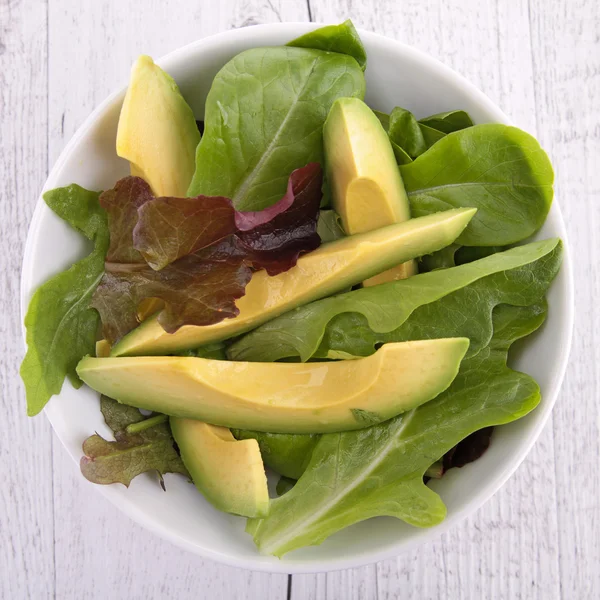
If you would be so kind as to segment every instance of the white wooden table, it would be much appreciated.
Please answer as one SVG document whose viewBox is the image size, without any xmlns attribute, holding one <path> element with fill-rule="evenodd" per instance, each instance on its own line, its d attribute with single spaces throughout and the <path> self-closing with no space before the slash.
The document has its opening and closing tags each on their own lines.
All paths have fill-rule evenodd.
<svg viewBox="0 0 600 600">
<path fill-rule="evenodd" d="M 0 0 L 0 532 L 0 597 L 5 600 L 186 598 L 283 600 L 466 599 L 599 599 L 600 593 L 600 315 L 596 304 L 600 299 L 600 15 L 597 0 L 110 0 Z M 276 21 L 340 21 L 351 16 L 356 25 L 402 40 L 434 55 L 470 79 L 504 109 L 518 125 L 536 135 L 553 159 L 557 174 L 556 190 L 567 222 L 575 267 L 577 315 L 571 365 L 553 416 L 527 460 L 505 486 L 483 509 L 440 539 L 413 553 L 367 567 L 325 575 L 287 576 L 247 572 L 204 561 L 163 542 L 130 521 L 83 480 L 43 416 L 28 420 L 17 370 L 22 353 L 18 308 L 20 260 L 29 221 L 46 173 L 81 122 L 108 93 L 126 83 L 131 62 L 141 52 L 158 57 L 183 44 L 229 28 Z"/>
</svg>

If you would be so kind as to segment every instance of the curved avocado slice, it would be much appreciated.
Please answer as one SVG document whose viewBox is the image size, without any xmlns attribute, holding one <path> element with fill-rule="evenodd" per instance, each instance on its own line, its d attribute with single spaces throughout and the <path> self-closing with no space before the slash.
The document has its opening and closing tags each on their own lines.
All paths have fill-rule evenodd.
<svg viewBox="0 0 600 600">
<path fill-rule="evenodd" d="M 450 244 L 459 236 L 475 213 L 475 209 L 454 209 L 418 218 L 363 234 L 347 237 L 325 245 L 301 257 L 296 266 L 283 273 L 271 277 L 263 270 L 254 273 L 243 297 L 236 302 L 239 312 L 239 316 L 208 326 L 183 326 L 174 334 L 166 333 L 155 318 L 148 319 L 113 347 L 110 356 L 145 355 L 159 355 L 179 352 L 244 333 L 277 316 L 304 304 L 336 293 L 407 260 L 431 253 Z"/>
<path fill-rule="evenodd" d="M 355 98 L 340 98 L 333 104 L 324 126 L 324 142 L 327 176 L 332 188 L 332 201 L 334 210 L 340 215 L 344 229 L 348 235 L 366 232 L 410 219 L 410 206 L 390 140 L 380 121 L 373 111 L 362 100 Z M 417 272 L 415 261 L 408 261 L 365 281 L 364 285 L 368 286 L 409 277 Z"/>
<path fill-rule="evenodd" d="M 192 357 L 159 357 L 83 358 L 77 368 L 77 373 L 84 382 L 94 389 L 125 404 L 180 417 L 189 418 L 227 427 L 286 433 L 320 433 L 359 429 L 384 421 L 430 400 L 448 387 L 455 377 L 469 345 L 468 338 L 447 338 L 386 344 L 371 356 L 354 360 L 306 363 L 254 363 L 205 359 Z"/>
<path fill-rule="evenodd" d="M 147 56 L 140 56 L 132 68 L 130 80 L 119 118 L 116 145 L 117 154 L 131 162 L 131 174 L 142 177 L 151 187 L 155 196 L 185 196 L 195 169 L 195 153 L 200 137 L 193 112 L 181 94 L 175 81 Z"/>
<path fill-rule="evenodd" d="M 172 417 L 170 420 L 171 430 L 180 450 L 182 459 L 196 486 L 209 502 L 222 511 L 249 517 L 266 517 L 269 509 L 269 498 L 266 477 L 258 443 L 254 440 L 237 441 L 228 429 L 207 424 L 200 421 Z"/>
</svg>

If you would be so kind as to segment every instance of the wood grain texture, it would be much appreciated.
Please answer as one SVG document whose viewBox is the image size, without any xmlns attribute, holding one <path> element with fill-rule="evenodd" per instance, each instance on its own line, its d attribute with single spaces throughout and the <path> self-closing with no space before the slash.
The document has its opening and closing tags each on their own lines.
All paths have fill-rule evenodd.
<svg viewBox="0 0 600 600">
<path fill-rule="evenodd" d="M 51 431 L 49 424 L 44 418 L 34 420 L 26 418 L 22 387 L 18 376 L 18 365 L 23 353 L 20 319 L 19 288 L 21 259 L 29 221 L 47 170 L 47 75 L 46 70 L 47 48 L 46 25 L 47 8 L 44 2 L 11 2 L 0 3 L 0 340 L 0 480 L 0 598 L 46 598 L 54 593 L 53 539 L 54 535 L 52 474 Z"/>
<path fill-rule="evenodd" d="M 598 366 L 600 358 L 600 316 L 597 308 L 600 295 L 600 272 L 598 266 L 600 246 L 600 186 L 598 179 L 600 168 L 600 15 L 597 2 L 586 0 L 562 0 L 553 2 L 553 12 L 549 12 L 544 1 L 532 0 L 530 6 L 533 58 L 533 74 L 536 81 L 536 102 L 539 138 L 553 160 L 557 173 L 556 190 L 562 206 L 570 237 L 576 287 L 576 320 L 570 366 L 554 415 L 553 430 L 555 447 L 556 509 L 558 532 L 560 591 L 563 598 L 599 598 L 600 592 L 600 478 L 593 473 L 599 458 L 600 434 L 600 391 Z"/>
<path fill-rule="evenodd" d="M 0 489 L 0 599 L 180 598 L 297 600 L 460 599 L 595 599 L 600 597 L 600 480 L 595 474 L 600 455 L 600 408 L 599 404 L 600 318 L 595 310 L 600 291 L 599 243 L 600 189 L 595 176 L 600 170 L 600 14 L 595 0 L 489 0 L 308 0 L 229 0 L 189 3 L 172 0 L 109 0 L 82 5 L 78 0 L 0 0 L 0 261 L 0 385 L 3 414 L 0 441 L 0 467 L 4 485 Z M 409 43 L 437 57 L 475 83 L 511 116 L 517 125 L 537 135 L 553 159 L 557 173 L 557 193 L 567 221 L 575 263 L 578 315 L 571 365 L 554 416 L 523 465 L 495 497 L 475 515 L 438 540 L 413 552 L 376 565 L 328 574 L 293 576 L 269 575 L 238 570 L 202 560 L 161 541 L 126 518 L 82 478 L 43 418 L 26 419 L 13 349 L 21 347 L 18 308 L 20 262 L 28 221 L 48 169 L 82 121 L 109 92 L 126 83 L 131 62 L 142 51 L 156 57 L 198 38 L 230 28 L 273 21 L 340 21 L 350 16 L 357 25 Z"/>
</svg>

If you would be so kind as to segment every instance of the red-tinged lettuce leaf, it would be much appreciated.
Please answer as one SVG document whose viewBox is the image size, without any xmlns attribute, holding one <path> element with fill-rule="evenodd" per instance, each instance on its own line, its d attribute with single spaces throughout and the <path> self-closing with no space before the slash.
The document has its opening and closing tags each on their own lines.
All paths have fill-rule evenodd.
<svg viewBox="0 0 600 600">
<path fill-rule="evenodd" d="M 155 198 L 147 184 L 140 178 L 128 177 L 119 181 L 114 189 L 102 194 L 100 202 L 107 212 L 111 238 L 103 278 L 94 295 L 92 305 L 101 314 L 104 337 L 113 344 L 139 324 L 138 309 L 142 301 L 148 298 L 161 299 L 165 305 L 157 317 L 163 328 L 171 334 L 183 325 L 207 326 L 238 315 L 235 300 L 243 296 L 253 269 L 265 268 L 272 275 L 286 270 L 295 265 L 299 255 L 317 248 L 321 240 L 316 232 L 321 194 L 322 175 L 320 165 L 313 163 L 292 173 L 285 196 L 276 204 L 260 212 L 250 213 L 237 212 L 226 198 L 200 196 L 196 198 Z"/>
<path fill-rule="evenodd" d="M 320 245 L 321 239 L 317 232 L 322 183 L 322 172 L 319 163 L 311 163 L 305 167 L 294 171 L 289 178 L 287 191 L 283 198 L 274 205 L 258 212 L 236 212 L 237 237 L 255 268 L 264 268 L 272 276 L 287 270 L 295 265 L 300 254 L 314 250 Z"/>
<path fill-rule="evenodd" d="M 319 163 L 312 163 L 294 171 L 290 176 L 286 193 L 277 203 L 263 210 L 254 212 L 241 212 L 236 210 L 229 199 L 222 197 L 199 196 L 191 198 L 145 197 L 138 211 L 139 217 L 133 233 L 134 245 L 152 268 L 159 270 L 179 259 L 234 234 L 238 239 L 240 249 L 245 252 L 244 260 L 256 268 L 265 268 L 272 275 L 282 272 L 295 265 L 299 254 L 310 251 L 319 246 L 320 240 L 316 230 L 321 196 L 322 172 Z M 140 204 L 138 199 L 131 204 Z"/>
<path fill-rule="evenodd" d="M 461 468 L 466 465 L 477 460 L 486 452 L 489 447 L 494 427 L 487 427 L 474 432 L 465 438 L 447 452 L 444 456 L 429 467 L 425 473 L 424 480 L 426 482 L 430 479 L 441 479 L 450 468 Z"/>
<path fill-rule="evenodd" d="M 102 319 L 104 337 L 113 343 L 138 325 L 138 307 L 145 298 L 158 298 L 166 303 L 157 318 L 165 330 L 172 333 L 184 324 L 209 325 L 236 316 L 239 312 L 234 301 L 244 295 L 245 288 L 251 277 L 251 270 L 240 257 L 241 253 L 234 239 L 228 238 L 219 243 L 182 258 L 159 271 L 155 271 L 144 262 L 132 264 L 106 263 L 104 276 L 94 295 L 93 305 L 99 312 Z"/>
<path fill-rule="evenodd" d="M 199 196 L 194 198 L 163 197 L 150 199 L 138 211 L 138 220 L 133 233 L 134 246 L 153 269 L 160 270 L 184 256 L 188 255 L 230 236 L 236 232 L 235 211 L 229 199 L 222 197 Z"/>
<path fill-rule="evenodd" d="M 480 458 L 489 447 L 494 427 L 486 427 L 475 432 L 465 438 L 445 454 L 442 460 L 444 472 L 451 468 L 460 468 Z"/>
<path fill-rule="evenodd" d="M 168 423 L 163 422 L 135 434 L 129 434 L 126 430 L 127 426 L 147 419 L 137 409 L 124 405 L 104 396 L 101 399 L 101 410 L 107 424 L 113 431 L 116 441 L 107 441 L 97 434 L 92 435 L 83 442 L 84 455 L 80 462 L 81 473 L 91 482 L 101 484 L 121 483 L 128 487 L 133 478 L 144 472 L 156 472 L 164 490 L 163 474 L 173 472 L 189 476 L 175 447 Z"/>
</svg>

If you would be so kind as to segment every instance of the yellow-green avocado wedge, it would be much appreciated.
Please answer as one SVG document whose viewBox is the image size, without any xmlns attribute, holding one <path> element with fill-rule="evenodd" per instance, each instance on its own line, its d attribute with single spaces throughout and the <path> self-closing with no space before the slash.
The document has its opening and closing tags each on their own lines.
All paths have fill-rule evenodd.
<svg viewBox="0 0 600 600">
<path fill-rule="evenodd" d="M 147 56 L 140 56 L 132 67 L 130 81 L 121 111 L 117 130 L 116 149 L 118 155 L 130 161 L 131 174 L 142 177 L 149 185 L 156 196 L 185 196 L 195 169 L 195 153 L 200 137 L 193 112 L 181 94 L 176 82 Z"/>
<path fill-rule="evenodd" d="M 301 257 L 296 266 L 283 273 L 271 277 L 263 270 L 254 273 L 243 297 L 236 302 L 239 312 L 239 316 L 208 326 L 183 326 L 174 334 L 165 333 L 155 317 L 147 320 L 126 336 L 112 348 L 111 356 L 160 355 L 178 352 L 244 333 L 281 314 L 302 305 L 338 292 L 407 260 L 431 253 L 452 243 L 462 232 L 475 213 L 475 209 L 468 208 L 436 213 L 358 235 L 347 237 L 325 245 Z"/>
<path fill-rule="evenodd" d="M 211 504 L 222 511 L 248 517 L 266 517 L 269 510 L 269 499 L 267 481 L 259 447 L 256 440 L 236 440 L 228 429 L 207 424 L 197 420 L 171 417 L 170 422 L 172 433 L 181 453 L 181 457 L 197 488 Z"/>
<path fill-rule="evenodd" d="M 333 105 L 324 124 L 324 142 L 327 176 L 331 185 L 333 207 L 340 216 L 344 230 L 349 235 L 366 232 L 410 219 L 410 205 L 388 135 L 375 114 L 363 101 L 357 98 L 339 98 Z M 372 280 L 364 282 L 366 286 L 405 278 L 417 273 L 415 261 L 411 260 L 378 275 Z"/>
<path fill-rule="evenodd" d="M 303 363 L 257 363 L 213 360 L 193 357 L 155 357 L 83 358 L 77 368 L 78 375 L 90 387 L 125 404 L 174 416 L 200 420 L 215 425 L 269 432 L 292 433 L 320 433 L 359 429 L 386 420 L 429 401 L 448 387 L 455 377 L 469 345 L 468 338 L 447 338 L 386 344 L 371 356 L 355 360 Z"/>
</svg>

